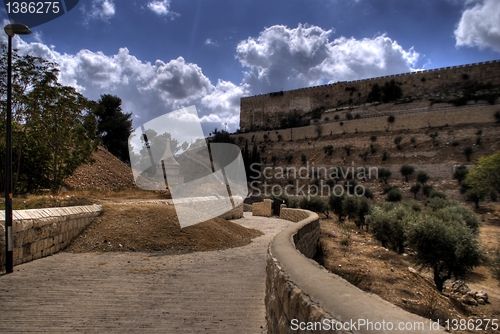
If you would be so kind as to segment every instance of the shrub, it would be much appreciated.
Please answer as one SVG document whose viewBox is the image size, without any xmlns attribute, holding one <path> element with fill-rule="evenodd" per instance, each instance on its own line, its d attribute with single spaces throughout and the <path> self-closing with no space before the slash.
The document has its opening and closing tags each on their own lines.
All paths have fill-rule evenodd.
<svg viewBox="0 0 500 334">
<path fill-rule="evenodd" d="M 472 155 L 473 151 L 473 150 L 471 146 L 468 146 L 464 148 L 463 153 L 466 157 L 468 162 L 469 160 L 470 162 L 470 156 Z"/>
<path fill-rule="evenodd" d="M 459 141 L 455 140 L 450 144 L 455 147 L 456 147 L 460 145 Z"/>
<path fill-rule="evenodd" d="M 496 111 L 494 115 L 498 123 L 499 121 L 500 123 L 500 111 Z"/>
<path fill-rule="evenodd" d="M 373 154 L 375 154 L 377 151 L 374 145 L 372 144 L 370 144 L 370 152 Z"/>
<path fill-rule="evenodd" d="M 271 160 L 274 166 L 275 164 L 276 166 L 276 163 L 278 159 L 278 157 L 274 155 L 271 157 Z"/>
<path fill-rule="evenodd" d="M 365 197 L 361 197 L 353 196 L 351 197 L 347 197 L 343 200 L 342 205 L 342 209 L 345 215 L 350 219 L 354 221 L 357 227 L 363 227 L 365 224 L 365 217 L 371 210 L 371 206 L 369 200 Z"/>
<path fill-rule="evenodd" d="M 456 168 L 453 175 L 453 178 L 457 180 L 460 185 L 464 179 L 465 180 L 466 177 L 468 173 L 468 170 L 466 166 L 465 165 L 461 165 Z"/>
<path fill-rule="evenodd" d="M 345 195 L 339 196 L 334 195 L 336 194 L 331 194 L 328 200 L 329 207 L 332 212 L 338 216 L 339 220 L 339 221 L 343 221 L 346 215 L 344 211 L 343 212 L 343 207 L 342 203 L 344 199 L 346 196 Z"/>
<path fill-rule="evenodd" d="M 304 154 L 301 155 L 301 160 L 302 164 L 305 164 L 307 160 L 307 156 Z"/>
<path fill-rule="evenodd" d="M 382 156 L 382 161 L 386 161 L 388 159 L 389 155 L 385 150 Z"/>
<path fill-rule="evenodd" d="M 340 118 L 338 114 L 337 114 L 335 115 L 334 116 L 334 120 L 336 121 L 340 119 L 338 118 Z"/>
<path fill-rule="evenodd" d="M 395 116 L 391 115 L 388 117 L 388 122 L 391 123 L 393 123 L 395 120 Z"/>
<path fill-rule="evenodd" d="M 403 218 L 411 212 L 409 208 L 400 204 L 395 205 L 385 206 L 376 206 L 369 215 L 366 216 L 366 222 L 369 229 L 377 239 L 381 242 L 383 247 L 390 248 L 399 253 L 403 253 L 406 240 L 405 234 L 406 224 L 405 220 Z"/>
<path fill-rule="evenodd" d="M 349 112 L 347 112 L 346 115 L 346 119 L 348 120 L 352 120 L 353 119 L 353 115 Z"/>
<path fill-rule="evenodd" d="M 435 211 L 436 211 L 447 207 L 459 205 L 454 201 L 449 199 L 437 197 L 433 197 L 435 198 L 430 198 L 427 203 L 427 206 L 428 210 Z"/>
<path fill-rule="evenodd" d="M 407 241 L 410 248 L 416 252 L 415 259 L 417 264 L 431 268 L 433 269 L 434 282 L 438 290 L 442 292 L 443 286 L 445 281 L 453 276 L 458 278 L 463 276 L 480 263 L 481 255 L 479 244 L 477 237 L 465 224 L 459 221 L 445 221 L 437 217 L 430 214 L 413 214 L 406 217 L 408 227 L 406 231 Z"/>
<path fill-rule="evenodd" d="M 388 185 L 384 186 L 383 190 L 383 194 L 387 194 L 390 191 L 395 188 L 397 188 L 397 186 L 391 185 Z"/>
<path fill-rule="evenodd" d="M 357 184 L 356 180 L 352 179 L 348 180 L 347 179 L 344 183 L 344 187 L 348 193 L 353 194 L 354 194 Z"/>
<path fill-rule="evenodd" d="M 374 195 L 372 191 L 368 188 L 364 187 L 364 192 L 363 196 L 364 196 L 369 199 L 373 199 L 374 197 Z"/>
<path fill-rule="evenodd" d="M 293 161 L 293 156 L 292 154 L 288 154 L 285 156 L 285 160 L 289 163 L 291 163 L 292 159 Z"/>
<path fill-rule="evenodd" d="M 370 138 L 371 141 L 374 142 L 377 140 L 377 136 L 376 135 L 372 135 Z M 500 116 L 500 111 L 498 112 L 499 114 Z"/>
<path fill-rule="evenodd" d="M 358 156 L 364 160 L 362 161 L 366 161 L 367 158 L 369 153 L 370 152 L 366 151 L 362 153 Z"/>
<path fill-rule="evenodd" d="M 454 204 L 456 205 L 446 206 L 438 210 L 435 210 L 432 214 L 437 217 L 447 222 L 456 221 L 461 221 L 475 233 L 479 233 L 479 224 L 480 220 L 476 214 L 466 207 L 458 204 Z"/>
<path fill-rule="evenodd" d="M 323 147 L 324 153 L 330 156 L 334 153 L 334 149 L 333 145 L 327 145 Z"/>
<path fill-rule="evenodd" d="M 347 156 L 350 156 L 351 152 L 351 147 L 348 145 L 347 145 L 343 147 L 344 151 L 345 151 Z"/>
<path fill-rule="evenodd" d="M 447 198 L 446 194 L 445 194 L 442 192 L 438 191 L 434 189 L 434 190 L 431 191 L 429 195 L 429 198 L 436 198 L 436 197 L 445 199 Z"/>
<path fill-rule="evenodd" d="M 393 188 L 388 192 L 386 196 L 386 200 L 390 202 L 396 202 L 401 201 L 402 197 L 402 195 L 401 191 L 397 188 Z"/>
<path fill-rule="evenodd" d="M 410 189 L 410 192 L 414 194 L 415 200 L 417 197 L 417 195 L 421 188 L 421 184 L 419 183 L 415 183 L 417 184 L 412 185 Z"/>
<path fill-rule="evenodd" d="M 416 176 L 417 181 L 421 183 L 421 184 L 425 184 L 430 178 L 428 174 L 427 173 L 423 171 L 419 171 Z"/>
<path fill-rule="evenodd" d="M 321 213 L 326 212 L 324 211 L 328 209 L 328 207 L 324 199 L 318 196 L 313 196 L 309 197 L 309 198 L 306 196 L 301 199 L 299 203 L 299 207 L 302 209 L 309 210 L 314 212 Z"/>
<path fill-rule="evenodd" d="M 378 171 L 378 175 L 385 183 L 386 184 L 388 183 L 388 179 L 392 174 L 393 173 L 389 170 L 384 168 L 380 168 Z"/>
<path fill-rule="evenodd" d="M 425 184 L 424 186 L 423 184 L 422 190 L 423 194 L 427 197 L 429 197 L 431 193 L 434 189 L 432 185 Z"/>
<path fill-rule="evenodd" d="M 400 170 L 400 172 L 405 178 L 406 182 L 410 181 L 409 180 L 409 176 L 413 174 L 414 172 L 414 167 L 409 165 L 403 165 Z"/>
</svg>

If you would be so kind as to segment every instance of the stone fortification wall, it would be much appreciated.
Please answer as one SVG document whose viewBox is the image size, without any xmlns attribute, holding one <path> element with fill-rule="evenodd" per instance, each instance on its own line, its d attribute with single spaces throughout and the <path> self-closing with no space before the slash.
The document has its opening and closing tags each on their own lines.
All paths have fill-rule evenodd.
<svg viewBox="0 0 500 334">
<path fill-rule="evenodd" d="M 242 98 L 240 104 L 240 130 L 250 129 L 252 125 L 265 126 L 273 128 L 279 127 L 281 119 L 290 112 L 296 111 L 302 113 L 309 112 L 317 108 L 333 109 L 346 104 L 350 99 L 355 104 L 360 104 L 365 101 L 374 84 L 381 86 L 392 80 L 399 84 L 403 91 L 403 98 L 433 97 L 438 99 L 446 95 L 459 93 L 467 83 L 476 82 L 490 82 L 494 85 L 500 84 L 500 61 L 494 61 L 421 71 L 353 81 L 348 81 L 313 87 Z"/>
<path fill-rule="evenodd" d="M 269 199 L 264 199 L 264 201 L 262 202 L 257 202 L 252 204 L 252 215 L 255 216 L 271 217 L 272 213 L 272 207 L 273 201 Z"/>
<path fill-rule="evenodd" d="M 70 242 L 75 237 L 99 215 L 102 209 L 100 205 L 94 205 L 90 206 L 82 206 L 24 210 L 13 210 L 13 223 L 12 227 L 13 235 L 13 256 L 14 266 L 54 254 L 65 248 Z M 0 213 L 0 266 L 3 271 L 5 264 L 5 214 L 3 210 Z"/>
<path fill-rule="evenodd" d="M 243 142 L 248 139 L 249 145 L 254 141 L 258 143 L 265 141 L 264 135 L 270 140 L 274 142 L 279 141 L 278 136 L 281 136 L 282 141 L 313 139 L 318 138 L 318 127 L 321 128 L 321 136 L 327 136 L 332 134 L 353 133 L 363 133 L 377 131 L 405 130 L 442 127 L 448 125 L 492 123 L 496 121 L 494 114 L 498 109 L 498 105 L 480 104 L 467 106 L 410 110 L 401 110 L 398 112 L 392 112 L 359 119 L 346 120 L 335 122 L 330 122 L 296 128 L 254 132 L 237 134 L 233 135 L 234 138 L 243 137 Z M 388 115 L 395 115 L 395 120 L 392 124 L 388 122 Z"/>
<path fill-rule="evenodd" d="M 428 320 L 402 310 L 375 295 L 367 294 L 336 275 L 330 273 L 311 259 L 315 254 L 319 240 L 319 220 L 318 215 L 312 212 L 303 210 L 281 208 L 282 217 L 288 217 L 294 220 L 304 218 L 285 229 L 277 235 L 271 243 L 268 250 L 265 305 L 266 303 L 266 317 L 269 333 L 296 333 L 300 332 L 315 333 L 373 333 L 373 328 L 361 327 L 351 328 L 351 323 L 358 324 L 363 321 L 380 324 L 391 322 L 395 327 L 401 324 L 423 325 L 419 330 L 412 327 L 411 333 L 428 333 L 432 331 Z M 311 322 L 316 323 L 316 329 L 304 331 L 293 330 L 292 324 Z M 332 319 L 342 330 L 320 330 L 317 322 L 332 324 Z M 381 330 L 376 333 L 389 333 L 394 332 L 389 330 Z M 438 329 L 431 332 L 445 333 Z"/>
</svg>

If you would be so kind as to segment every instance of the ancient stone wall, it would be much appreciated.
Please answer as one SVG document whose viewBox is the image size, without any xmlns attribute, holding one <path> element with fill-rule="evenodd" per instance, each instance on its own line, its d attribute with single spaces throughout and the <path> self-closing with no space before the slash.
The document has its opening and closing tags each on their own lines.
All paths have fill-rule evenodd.
<svg viewBox="0 0 500 334">
<path fill-rule="evenodd" d="M 405 311 L 376 296 L 364 292 L 336 275 L 332 274 L 311 259 L 315 254 L 319 242 L 320 228 L 318 215 L 312 212 L 304 210 L 281 208 L 282 217 L 289 217 L 294 221 L 300 217 L 306 217 L 296 223 L 288 227 L 277 235 L 268 248 L 265 306 L 269 334 L 280 333 L 373 333 L 373 329 L 366 326 L 359 326 L 362 322 L 381 325 L 390 322 L 394 327 L 390 331 L 387 326 L 376 333 L 390 333 L 397 329 L 402 324 L 412 323 L 412 333 L 444 333 L 444 330 L 431 330 L 430 324 L 428 320 Z M 301 323 L 305 326 L 308 321 L 314 325 L 315 329 L 299 331 L 293 329 Z M 340 330 L 331 330 L 327 326 L 333 327 Z"/>
<path fill-rule="evenodd" d="M 94 205 L 90 206 L 82 206 L 24 210 L 13 210 L 13 223 L 12 227 L 13 235 L 13 256 L 14 266 L 54 254 L 65 248 L 71 241 L 75 237 L 99 215 L 102 209 L 100 205 Z M 0 266 L 3 271 L 5 264 L 5 214 L 3 210 L 0 213 Z"/>
<path fill-rule="evenodd" d="M 318 138 L 318 128 L 320 128 L 320 136 L 326 136 L 334 134 L 353 133 L 364 133 L 378 131 L 406 130 L 443 127 L 449 125 L 491 123 L 496 121 L 494 114 L 499 109 L 498 105 L 480 104 L 458 107 L 441 107 L 418 109 L 402 110 L 350 120 L 341 120 L 333 122 L 328 122 L 296 128 L 253 132 L 236 134 L 232 136 L 237 139 L 241 137 L 242 143 L 248 140 L 249 146 L 254 142 L 260 143 L 268 140 L 275 142 L 279 141 L 302 140 L 306 139 L 311 140 Z M 394 115 L 395 120 L 392 124 L 388 122 L 388 115 Z"/>
<path fill-rule="evenodd" d="M 494 61 L 421 71 L 353 81 L 348 81 L 319 86 L 242 98 L 240 104 L 240 130 L 251 129 L 252 125 L 265 126 L 276 128 L 280 126 L 280 122 L 283 117 L 291 112 L 307 113 L 317 108 L 333 109 L 348 104 L 349 101 L 356 105 L 362 104 L 375 84 L 382 86 L 393 79 L 402 89 L 404 99 L 425 98 L 433 98 L 438 99 L 446 97 L 459 96 L 465 85 L 474 82 L 491 83 L 495 85 L 500 84 L 500 60 Z"/>
<path fill-rule="evenodd" d="M 271 217 L 272 213 L 272 204 L 273 204 L 272 200 L 268 199 L 264 199 L 264 201 L 262 202 L 258 202 L 252 203 L 252 215 L 255 216 Z"/>
</svg>

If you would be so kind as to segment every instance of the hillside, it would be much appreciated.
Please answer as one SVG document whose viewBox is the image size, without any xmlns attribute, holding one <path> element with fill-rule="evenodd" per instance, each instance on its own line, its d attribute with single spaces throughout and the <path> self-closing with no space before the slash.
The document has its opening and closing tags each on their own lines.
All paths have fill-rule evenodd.
<svg viewBox="0 0 500 334">
<path fill-rule="evenodd" d="M 133 177 L 131 168 L 114 156 L 103 147 L 98 147 L 97 151 L 92 154 L 94 162 L 80 166 L 71 177 L 69 177 L 65 180 L 65 184 L 72 189 L 91 189 L 107 191 L 121 189 L 131 189 L 136 188 Z"/>
</svg>

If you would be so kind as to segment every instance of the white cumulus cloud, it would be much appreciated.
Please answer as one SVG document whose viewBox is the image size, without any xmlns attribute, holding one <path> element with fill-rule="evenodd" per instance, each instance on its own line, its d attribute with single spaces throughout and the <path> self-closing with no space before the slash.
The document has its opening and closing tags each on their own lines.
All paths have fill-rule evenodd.
<svg viewBox="0 0 500 334">
<path fill-rule="evenodd" d="M 325 30 L 320 27 L 299 24 L 297 28 L 291 28 L 281 25 L 277 25 L 267 28 L 261 32 L 257 38 L 251 37 L 239 43 L 237 47 L 237 57 L 243 66 L 250 69 L 246 71 L 244 82 L 250 85 L 253 93 L 260 93 L 272 91 L 292 89 L 332 82 L 347 80 L 351 80 L 410 71 L 415 64 L 419 56 L 417 52 L 412 49 L 406 50 L 395 41 L 384 35 L 360 40 L 342 37 L 330 41 L 331 30 Z"/>
<path fill-rule="evenodd" d="M 180 15 L 179 14 L 171 11 L 170 9 L 170 5 L 171 1 L 169 0 L 157 0 L 153 1 L 149 1 L 147 5 L 148 8 L 156 14 L 160 16 L 168 16 L 172 18 L 173 18 Z"/>
<path fill-rule="evenodd" d="M 87 21 L 91 19 L 99 19 L 105 21 L 109 20 L 111 18 L 115 15 L 115 5 L 113 0 L 93 0 L 89 11 L 85 6 L 81 6 L 81 10 L 85 13 L 87 13 Z"/>
<path fill-rule="evenodd" d="M 455 31 L 454 32 L 457 46 L 464 46 L 484 48 L 489 47 L 500 53 L 500 2 L 497 0 L 483 0 L 481 1 L 468 1 L 474 5 L 466 9 L 465 9 Z"/>
</svg>

